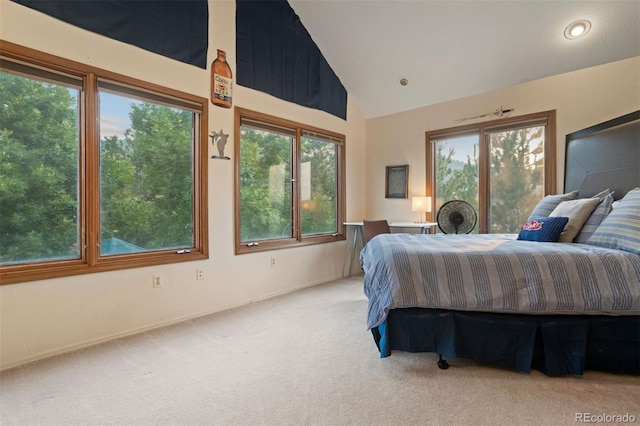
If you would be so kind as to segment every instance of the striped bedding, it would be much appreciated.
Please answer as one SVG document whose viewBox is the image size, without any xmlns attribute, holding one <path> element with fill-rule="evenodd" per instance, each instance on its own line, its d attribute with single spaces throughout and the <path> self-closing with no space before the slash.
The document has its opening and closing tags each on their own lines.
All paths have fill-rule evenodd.
<svg viewBox="0 0 640 426">
<path fill-rule="evenodd" d="M 364 290 L 369 300 L 368 329 L 382 324 L 391 308 L 419 307 L 476 311 L 540 314 L 640 315 L 640 255 L 624 251 L 574 243 L 544 243 L 515 240 L 516 235 L 481 234 L 477 235 L 432 235 L 395 233 L 379 235 L 368 242 L 361 252 L 360 261 L 365 273 Z"/>
</svg>

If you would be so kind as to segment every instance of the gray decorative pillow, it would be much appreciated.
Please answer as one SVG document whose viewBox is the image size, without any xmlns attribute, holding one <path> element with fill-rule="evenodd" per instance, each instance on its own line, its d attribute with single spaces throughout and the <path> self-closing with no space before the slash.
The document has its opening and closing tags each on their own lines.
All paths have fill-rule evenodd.
<svg viewBox="0 0 640 426">
<path fill-rule="evenodd" d="M 613 193 L 611 193 L 603 198 L 591 214 L 574 240 L 575 243 L 586 243 L 589 238 L 595 231 L 604 219 L 611 211 L 614 198 L 613 197 Z"/>
<path fill-rule="evenodd" d="M 538 217 L 548 217 L 558 205 L 563 201 L 567 201 L 576 199 L 578 194 L 578 190 L 568 193 L 564 194 L 552 195 L 545 196 L 537 205 L 533 210 L 528 219 L 528 221 Z"/>
<path fill-rule="evenodd" d="M 566 226 L 559 237 L 558 242 L 572 242 L 582 228 L 584 224 L 594 210 L 596 206 L 600 201 L 598 198 L 588 198 L 584 199 L 579 199 L 560 202 L 550 215 L 550 217 L 568 217 L 568 222 Z"/>
<path fill-rule="evenodd" d="M 640 254 L 640 188 L 635 188 L 627 193 L 617 206 L 609 214 L 602 222 L 587 241 L 588 244 L 628 251 L 633 253 Z"/>
</svg>

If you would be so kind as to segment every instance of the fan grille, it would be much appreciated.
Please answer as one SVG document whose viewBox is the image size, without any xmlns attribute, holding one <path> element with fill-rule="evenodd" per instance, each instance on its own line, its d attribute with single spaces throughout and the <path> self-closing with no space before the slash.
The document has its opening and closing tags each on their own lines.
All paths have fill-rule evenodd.
<svg viewBox="0 0 640 426">
<path fill-rule="evenodd" d="M 475 210 L 472 205 L 465 201 L 461 200 L 452 200 L 443 204 L 439 210 L 437 216 L 437 220 L 438 226 L 443 233 L 450 234 L 466 234 L 471 232 L 475 227 L 477 220 L 477 216 Z"/>
</svg>

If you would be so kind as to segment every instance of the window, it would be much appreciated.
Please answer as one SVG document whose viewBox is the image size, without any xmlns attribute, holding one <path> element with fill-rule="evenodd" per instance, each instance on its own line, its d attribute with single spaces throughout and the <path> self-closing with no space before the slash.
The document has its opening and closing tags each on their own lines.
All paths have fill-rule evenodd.
<svg viewBox="0 0 640 426">
<path fill-rule="evenodd" d="M 236 253 L 246 253 L 277 248 L 342 240 L 344 236 L 342 223 L 344 215 L 344 136 L 236 107 L 236 141 L 235 145 L 236 171 Z"/>
<path fill-rule="evenodd" d="M 478 211 L 478 225 L 473 232 L 488 233 L 517 233 L 539 200 L 545 195 L 555 192 L 555 111 L 546 112 L 429 132 L 426 133 L 427 149 L 427 187 L 434 195 L 436 212 L 446 202 L 453 199 L 460 199 L 468 202 Z"/>
<path fill-rule="evenodd" d="M 0 70 L 0 217 L 0 276 L 2 283 L 8 283 L 207 258 L 207 253 L 206 180 L 206 135 L 207 99 L 148 84 L 140 81 L 51 56 L 4 42 Z"/>
</svg>

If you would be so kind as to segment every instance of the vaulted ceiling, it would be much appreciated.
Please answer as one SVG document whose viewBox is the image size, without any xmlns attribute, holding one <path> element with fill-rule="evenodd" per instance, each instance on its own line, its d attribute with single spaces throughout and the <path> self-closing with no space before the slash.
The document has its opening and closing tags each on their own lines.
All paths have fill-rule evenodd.
<svg viewBox="0 0 640 426">
<path fill-rule="evenodd" d="M 373 118 L 486 92 L 542 78 L 640 55 L 640 1 L 526 0 L 472 1 L 442 0 L 289 0 L 290 4 L 365 117 Z M 591 31 L 582 38 L 570 40 L 564 36 L 565 28 L 572 22 L 584 19 L 591 21 Z M 404 77 L 410 82 L 405 87 L 399 83 Z"/>
</svg>

